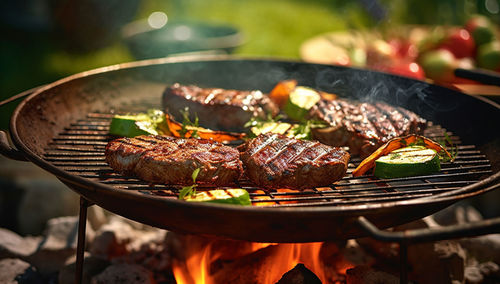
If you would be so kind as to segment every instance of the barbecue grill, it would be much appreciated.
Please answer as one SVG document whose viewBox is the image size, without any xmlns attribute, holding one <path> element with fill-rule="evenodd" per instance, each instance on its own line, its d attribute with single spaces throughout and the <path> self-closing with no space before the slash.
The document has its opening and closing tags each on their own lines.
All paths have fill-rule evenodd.
<svg viewBox="0 0 500 284">
<path fill-rule="evenodd" d="M 216 236 L 258 242 L 308 242 L 361 237 L 378 233 L 376 228 L 385 228 L 409 222 L 429 215 L 461 200 L 487 192 L 499 187 L 499 140 L 500 126 L 497 122 L 500 113 L 498 105 L 445 88 L 410 79 L 377 72 L 336 66 L 313 64 L 283 60 L 247 59 L 219 56 L 215 57 L 183 57 L 149 60 L 123 64 L 81 73 L 19 95 L 28 97 L 22 101 L 12 116 L 10 132 L 15 148 L 9 145 L 3 131 L 0 146 L 2 154 L 12 158 L 29 160 L 53 174 L 81 196 L 79 245 L 83 253 L 83 235 L 87 205 L 96 204 L 110 211 L 139 222 L 173 231 Z M 166 86 L 175 82 L 212 87 L 269 91 L 278 81 L 295 78 L 299 83 L 344 97 L 385 102 L 412 110 L 429 121 L 425 136 L 438 140 L 448 135 L 457 146 L 458 154 L 455 163 L 443 163 L 441 173 L 422 176 L 382 180 L 369 176 L 353 177 L 349 174 L 361 160 L 355 157 L 351 159 L 347 176 L 340 181 L 327 187 L 310 189 L 302 192 L 266 192 L 243 179 L 239 186 L 249 190 L 254 206 L 248 207 L 186 202 L 177 199 L 180 187 L 175 185 L 152 185 L 133 177 L 114 172 L 105 162 L 104 147 L 112 137 L 107 134 L 111 117 L 118 113 L 139 112 L 161 107 L 161 94 Z M 500 230 L 497 222 L 484 224 L 490 232 Z M 387 237 L 395 241 L 402 236 Z M 421 240 L 434 239 L 428 236 Z"/>
</svg>

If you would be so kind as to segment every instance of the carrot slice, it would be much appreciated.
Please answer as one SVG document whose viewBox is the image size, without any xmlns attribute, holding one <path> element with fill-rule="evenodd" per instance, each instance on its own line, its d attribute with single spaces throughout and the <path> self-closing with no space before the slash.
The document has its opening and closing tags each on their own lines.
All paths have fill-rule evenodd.
<svg viewBox="0 0 500 284">
<path fill-rule="evenodd" d="M 243 133 L 237 133 L 221 131 L 216 131 L 200 127 L 186 126 L 186 133 L 182 136 L 182 124 L 174 120 L 169 114 L 165 114 L 166 122 L 171 135 L 175 137 L 179 137 L 190 138 L 196 132 L 199 137 L 205 139 L 213 139 L 214 141 L 223 142 L 229 141 L 240 140 L 247 136 Z"/>
<path fill-rule="evenodd" d="M 269 94 L 270 99 L 275 103 L 281 108 L 283 108 L 287 102 L 290 95 L 298 85 L 298 81 L 294 79 L 288 79 L 290 80 L 285 80 L 278 82 Z M 333 100 L 337 98 L 336 94 L 329 93 L 322 91 L 317 91 L 320 95 L 322 99 Z"/>
<path fill-rule="evenodd" d="M 375 162 L 379 157 L 387 155 L 391 152 L 398 149 L 405 147 L 411 144 L 414 144 L 418 141 L 423 141 L 425 147 L 436 150 L 439 153 L 443 152 L 446 155 L 452 160 L 454 159 L 449 152 L 440 144 L 432 140 L 425 137 L 418 135 L 413 134 L 409 135 L 392 139 L 380 147 L 368 157 L 361 162 L 360 164 L 352 173 L 353 176 L 360 176 L 362 175 L 375 166 Z"/>
<path fill-rule="evenodd" d="M 291 80 L 285 80 L 278 82 L 274 88 L 272 90 L 269 95 L 270 99 L 280 107 L 280 108 L 284 106 L 287 101 L 290 94 L 295 88 L 298 84 L 297 80 L 293 79 L 289 79 Z"/>
</svg>

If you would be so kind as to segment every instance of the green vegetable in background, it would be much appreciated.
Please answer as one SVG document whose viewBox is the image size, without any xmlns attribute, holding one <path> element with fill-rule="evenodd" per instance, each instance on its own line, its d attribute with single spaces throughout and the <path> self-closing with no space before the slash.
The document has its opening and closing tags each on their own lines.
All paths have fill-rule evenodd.
<svg viewBox="0 0 500 284">
<path fill-rule="evenodd" d="M 275 133 L 285 135 L 292 138 L 309 140 L 312 139 L 312 129 L 317 128 L 326 127 L 325 123 L 319 121 L 307 120 L 302 121 L 299 123 L 291 123 L 279 121 L 281 118 L 281 116 L 274 117 L 276 118 L 269 117 L 265 120 L 258 118 L 253 118 L 245 124 L 245 127 L 250 127 L 249 137 L 255 137 L 261 134 L 270 133 Z"/>
<path fill-rule="evenodd" d="M 168 133 L 168 129 L 165 123 L 165 117 L 163 112 L 159 110 L 152 109 L 147 111 L 147 113 L 141 113 L 133 115 L 115 115 L 112 119 L 110 126 L 109 133 L 112 135 L 127 137 L 133 137 L 141 135 L 153 135 L 164 134 Z"/>
<path fill-rule="evenodd" d="M 301 121 L 305 119 L 309 110 L 321 99 L 321 95 L 315 90 L 311 88 L 302 86 L 296 86 L 290 94 L 288 99 L 284 107 L 284 112 L 292 119 L 299 121 Z"/>
</svg>

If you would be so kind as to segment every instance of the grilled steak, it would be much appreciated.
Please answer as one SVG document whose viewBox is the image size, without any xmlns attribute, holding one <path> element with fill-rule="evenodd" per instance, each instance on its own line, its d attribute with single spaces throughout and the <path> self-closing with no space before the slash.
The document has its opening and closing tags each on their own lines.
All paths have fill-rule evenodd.
<svg viewBox="0 0 500 284">
<path fill-rule="evenodd" d="M 243 125 L 254 116 L 265 118 L 269 112 L 274 117 L 279 111 L 278 107 L 270 100 L 268 96 L 259 91 L 251 91 L 229 90 L 217 88 L 202 88 L 192 85 L 187 86 L 176 83 L 166 88 L 163 94 L 163 107 L 176 118 L 182 117 L 179 111 L 189 107 L 190 119 L 194 120 L 196 115 L 198 116 L 200 125 L 204 127 L 216 130 L 233 131 L 244 131 Z"/>
<path fill-rule="evenodd" d="M 419 134 L 423 131 L 426 125 L 426 121 L 414 113 L 400 107 L 394 107 L 384 103 L 379 102 L 374 104 L 357 102 L 340 99 L 334 100 L 322 100 L 312 108 L 309 114 L 314 119 L 325 121 L 330 127 L 319 129 L 313 129 L 313 134 L 314 138 L 325 144 L 335 146 L 349 146 L 351 154 L 358 154 L 362 157 L 366 157 L 374 151 L 380 146 L 392 138 L 405 135 L 412 133 Z"/>
<path fill-rule="evenodd" d="M 120 172 L 137 176 L 143 180 L 154 183 L 173 184 L 192 184 L 192 174 L 195 169 L 201 168 L 197 178 L 197 183 L 221 186 L 234 184 L 242 173 L 242 164 L 239 158 L 239 152 L 233 148 L 211 140 L 197 139 L 183 139 L 157 135 L 158 136 L 140 136 L 133 138 L 120 138 L 109 142 L 105 152 L 106 160 L 113 169 Z"/>
<path fill-rule="evenodd" d="M 339 148 L 328 146 L 316 141 L 297 140 L 283 135 L 270 133 L 261 135 L 253 139 L 248 141 L 240 147 L 241 157 L 245 167 L 245 172 L 249 179 L 259 186 L 269 188 L 281 188 L 302 189 L 328 185 L 342 178 L 346 173 L 348 161 L 350 157 L 348 153 Z"/>
</svg>

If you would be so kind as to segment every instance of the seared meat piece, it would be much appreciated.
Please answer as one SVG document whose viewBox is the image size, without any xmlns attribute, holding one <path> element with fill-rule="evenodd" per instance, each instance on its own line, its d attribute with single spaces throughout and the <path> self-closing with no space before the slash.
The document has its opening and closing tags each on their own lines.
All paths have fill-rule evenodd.
<svg viewBox="0 0 500 284">
<path fill-rule="evenodd" d="M 394 107 L 384 103 L 379 102 L 374 104 L 356 102 L 340 99 L 334 100 L 322 100 L 315 105 L 311 110 L 309 116 L 315 119 L 325 121 L 330 127 L 319 129 L 313 129 L 313 134 L 314 138 L 325 144 L 335 146 L 349 146 L 351 154 L 358 154 L 362 157 L 366 157 L 374 151 L 381 145 L 394 137 L 403 136 L 411 133 L 418 134 L 422 133 L 426 125 L 426 121 L 411 111 L 398 107 Z"/>
<path fill-rule="evenodd" d="M 244 131 L 243 125 L 254 116 L 266 118 L 268 112 L 274 116 L 279 112 L 278 107 L 271 101 L 267 95 L 259 91 L 251 91 L 229 90 L 217 88 L 202 88 L 192 85 L 187 86 L 176 83 L 171 86 L 167 87 L 163 94 L 163 107 L 176 118 L 182 117 L 179 112 L 189 106 L 190 119 L 194 120 L 197 114 L 201 126 L 215 130 L 234 131 Z"/>
<path fill-rule="evenodd" d="M 196 168 L 201 168 L 196 181 L 201 184 L 207 184 L 221 186 L 234 184 L 242 174 L 242 164 L 239 158 L 239 152 L 233 148 L 211 140 L 197 139 L 183 139 L 157 135 L 158 136 L 140 136 L 133 138 L 120 138 L 109 142 L 105 150 L 106 161 L 114 170 L 128 174 L 136 175 L 141 179 L 152 183 L 175 184 L 192 184 L 191 175 Z"/>
<path fill-rule="evenodd" d="M 302 189 L 328 185 L 340 179 L 345 175 L 350 155 L 342 149 L 325 145 L 315 141 L 298 140 L 279 134 L 268 134 L 258 135 L 260 136 L 248 141 L 240 147 L 241 157 L 245 167 L 245 172 L 249 179 L 259 186 L 269 188 L 281 188 Z"/>
</svg>

